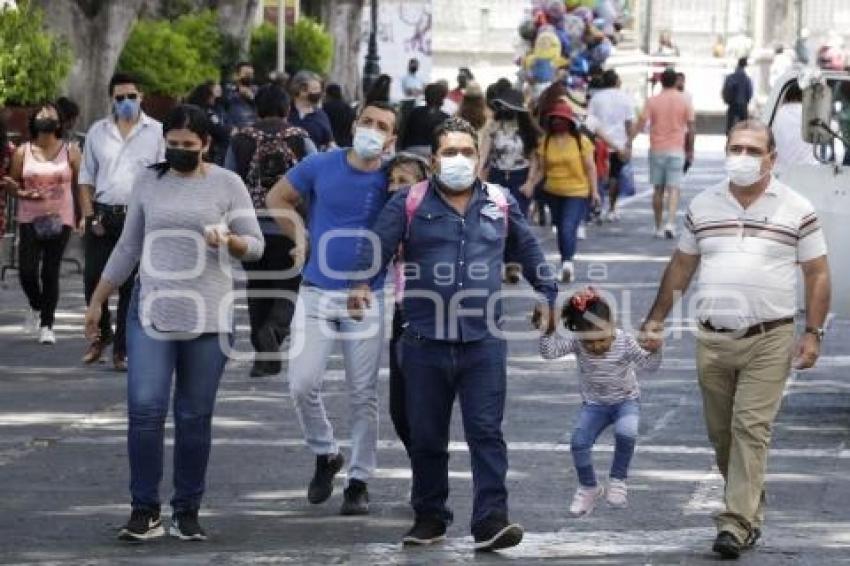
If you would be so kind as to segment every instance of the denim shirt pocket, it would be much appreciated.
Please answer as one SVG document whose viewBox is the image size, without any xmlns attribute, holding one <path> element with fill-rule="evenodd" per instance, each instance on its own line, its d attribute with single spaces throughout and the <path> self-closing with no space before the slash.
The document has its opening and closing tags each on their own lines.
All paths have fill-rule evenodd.
<svg viewBox="0 0 850 566">
<path fill-rule="evenodd" d="M 457 240 L 457 231 L 456 222 L 448 212 L 421 210 L 416 212 L 411 222 L 410 231 L 411 237 L 422 243 L 434 241 L 443 242 Z"/>
<path fill-rule="evenodd" d="M 484 207 L 479 215 L 479 229 L 482 238 L 489 241 L 496 241 L 502 239 L 505 235 L 505 222 L 504 213 L 500 210 L 496 209 L 495 213 L 491 208 Z"/>
</svg>

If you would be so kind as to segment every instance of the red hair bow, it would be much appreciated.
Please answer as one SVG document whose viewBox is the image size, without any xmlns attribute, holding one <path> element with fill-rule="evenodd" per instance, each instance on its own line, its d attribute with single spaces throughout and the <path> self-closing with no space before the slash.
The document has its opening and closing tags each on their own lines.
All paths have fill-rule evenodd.
<svg viewBox="0 0 850 566">
<path fill-rule="evenodd" d="M 570 304 L 578 311 L 582 313 L 586 312 L 587 308 L 600 299 L 600 297 L 595 288 L 589 286 L 583 290 L 576 293 L 570 300 Z"/>
</svg>

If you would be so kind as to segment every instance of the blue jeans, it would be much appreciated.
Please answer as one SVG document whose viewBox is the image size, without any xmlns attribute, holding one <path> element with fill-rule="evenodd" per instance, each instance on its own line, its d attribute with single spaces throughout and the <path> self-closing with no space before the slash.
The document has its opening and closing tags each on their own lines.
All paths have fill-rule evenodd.
<svg viewBox="0 0 850 566">
<path fill-rule="evenodd" d="M 431 340 L 419 337 L 408 329 L 402 338 L 402 365 L 406 385 L 408 420 L 411 434 L 411 461 L 413 474 L 412 505 L 417 517 L 434 516 L 449 524 L 454 516 L 446 505 L 449 492 L 448 469 L 451 414 L 455 395 L 459 397 L 466 441 L 470 451 L 474 493 L 473 511 L 471 525 L 473 530 L 485 519 L 492 516 L 507 517 L 507 493 L 505 482 L 508 464 L 507 449 L 501 430 L 506 390 L 506 345 L 504 341 L 491 338 L 469 343 L 457 343 Z"/>
<path fill-rule="evenodd" d="M 211 421 L 218 387 L 227 359 L 220 342 L 222 335 L 211 333 L 203 334 L 194 339 L 172 340 L 151 336 L 141 324 L 138 311 L 139 289 L 137 282 L 130 303 L 127 320 L 128 390 L 128 451 L 130 467 L 130 488 L 133 508 L 160 509 L 159 485 L 162 480 L 164 428 L 172 386 L 172 377 L 176 374 L 173 408 L 175 431 L 173 466 L 174 494 L 170 505 L 175 513 L 199 509 L 205 486 L 205 476 L 211 445 Z"/>
<path fill-rule="evenodd" d="M 639 423 L 639 402 L 635 400 L 629 400 L 613 405 L 583 404 L 571 440 L 571 450 L 580 485 L 587 487 L 595 487 L 597 482 L 592 462 L 592 449 L 598 437 L 604 429 L 613 424 L 615 428 L 615 450 L 610 472 L 610 478 L 620 480 L 627 479 L 629 465 L 635 449 Z"/>
<path fill-rule="evenodd" d="M 547 199 L 551 210 L 553 224 L 557 229 L 559 251 L 563 261 L 571 261 L 576 252 L 577 238 L 577 231 L 588 206 L 588 199 L 584 197 L 563 197 L 547 194 Z"/>
<path fill-rule="evenodd" d="M 513 171 L 505 171 L 491 167 L 488 177 L 488 182 L 500 185 L 508 189 L 511 195 L 515 198 L 524 217 L 527 217 L 529 207 L 531 200 L 522 193 L 519 189 L 526 182 L 529 172 L 529 168 Z"/>
</svg>

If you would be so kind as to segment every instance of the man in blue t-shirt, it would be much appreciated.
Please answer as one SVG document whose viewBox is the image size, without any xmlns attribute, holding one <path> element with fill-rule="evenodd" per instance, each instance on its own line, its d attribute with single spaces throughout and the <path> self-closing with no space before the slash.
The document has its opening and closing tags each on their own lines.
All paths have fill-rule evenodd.
<svg viewBox="0 0 850 566">
<path fill-rule="evenodd" d="M 315 473 L 308 487 L 308 500 L 315 504 L 325 502 L 332 493 L 334 476 L 343 467 L 343 461 L 323 404 L 321 390 L 328 359 L 337 340 L 341 342 L 352 413 L 351 459 L 341 513 L 347 515 L 368 513 L 367 482 L 376 466 L 378 409 L 377 378 L 383 343 L 384 300 L 382 295 L 383 279 L 376 267 L 368 273 L 354 271 L 369 230 L 387 200 L 387 180 L 381 157 L 395 142 L 396 114 L 391 106 L 376 101 L 363 108 L 354 125 L 353 147 L 312 155 L 290 170 L 270 191 L 266 202 L 284 234 L 296 242 L 292 254 L 296 265 L 303 264 L 306 253 L 305 229 L 295 208 L 307 203 L 310 249 L 292 325 L 288 375 L 291 395 L 294 400 L 307 444 L 317 457 Z M 355 320 L 347 313 L 347 296 L 351 280 L 371 279 L 375 297 L 362 320 Z"/>
</svg>

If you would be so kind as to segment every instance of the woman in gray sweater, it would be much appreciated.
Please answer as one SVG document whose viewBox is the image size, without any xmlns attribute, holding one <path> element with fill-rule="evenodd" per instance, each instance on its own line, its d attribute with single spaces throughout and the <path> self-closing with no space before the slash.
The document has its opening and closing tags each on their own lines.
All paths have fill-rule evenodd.
<svg viewBox="0 0 850 566">
<path fill-rule="evenodd" d="M 263 254 L 264 242 L 247 189 L 237 175 L 200 159 L 210 145 L 209 126 L 204 111 L 188 104 L 175 108 L 163 123 L 167 160 L 139 174 L 135 180 L 123 233 L 105 268 L 86 313 L 86 333 L 88 340 L 96 340 L 102 304 L 140 265 L 127 320 L 129 452 L 132 515 L 118 538 L 134 542 L 164 535 L 160 514 L 159 485 L 162 476 L 164 429 L 173 377 L 176 373 L 174 392 L 174 491 L 170 534 L 183 540 L 203 540 L 207 537 L 197 521 L 211 443 L 211 421 L 218 386 L 232 341 L 233 318 L 232 265 L 238 260 L 256 260 Z"/>
</svg>

